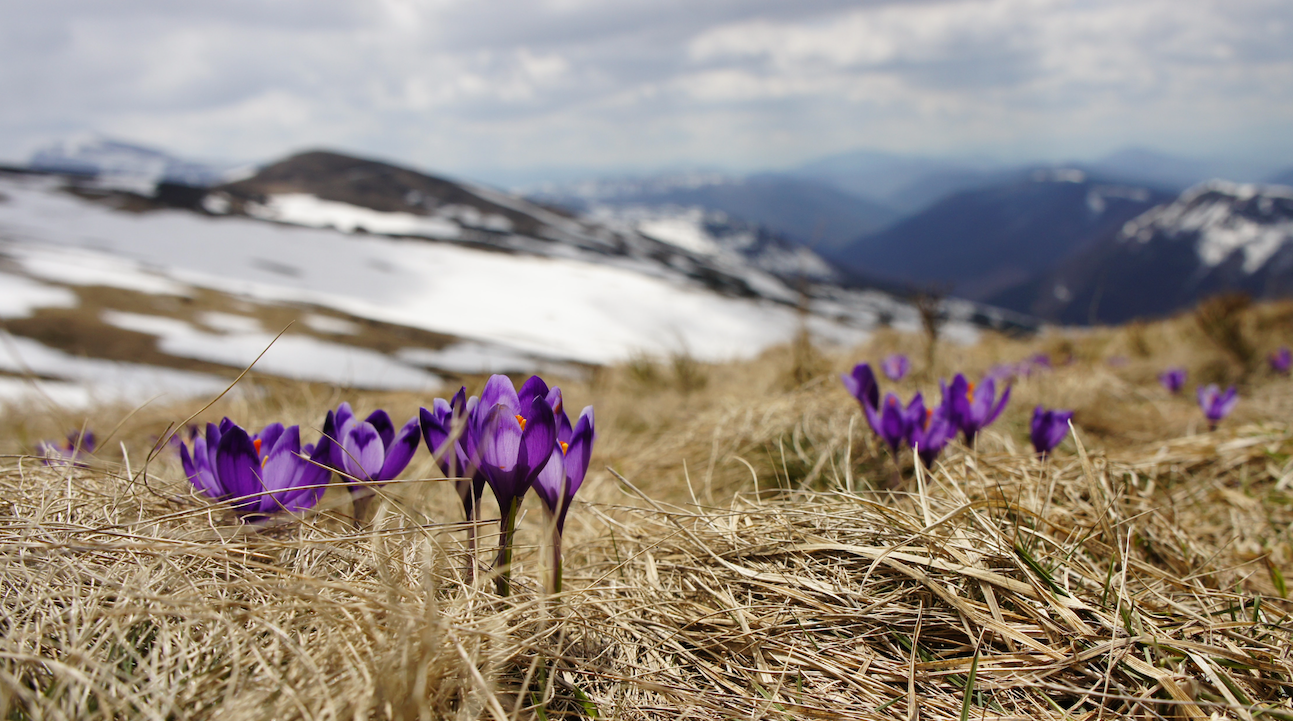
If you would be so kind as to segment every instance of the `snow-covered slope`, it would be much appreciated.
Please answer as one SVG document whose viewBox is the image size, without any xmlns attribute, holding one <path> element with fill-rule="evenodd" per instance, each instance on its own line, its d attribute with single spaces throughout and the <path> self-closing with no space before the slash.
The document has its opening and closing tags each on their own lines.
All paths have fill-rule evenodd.
<svg viewBox="0 0 1293 721">
<path fill-rule="evenodd" d="M 1216 180 L 1190 188 L 1170 203 L 1161 204 L 1132 219 L 1051 274 L 1013 291 L 1040 316 L 1068 322 L 1119 322 L 1136 317 L 1170 313 L 1189 306 L 1208 295 L 1223 291 L 1242 291 L 1263 299 L 1293 294 L 1293 187 L 1245 184 Z"/>
<path fill-rule="evenodd" d="M 829 265 L 765 233 L 710 215 L 689 213 L 635 217 L 576 217 L 496 191 L 446 180 L 389 165 L 330 153 L 306 153 L 263 169 L 259 174 L 183 199 L 185 207 L 166 207 L 164 198 L 85 188 L 58 176 L 0 174 L 0 268 L 16 281 L 0 280 L 0 296 L 27 316 L 4 326 L 36 342 L 49 322 L 89 323 L 100 333 L 127 333 L 137 351 L 119 351 L 117 361 L 144 355 L 187 372 L 240 368 L 251 362 L 289 320 L 298 320 L 256 366 L 265 374 L 375 388 L 431 388 L 446 374 L 561 369 L 618 361 L 634 355 L 686 352 L 705 361 L 744 357 L 791 338 L 804 321 L 820 342 L 855 344 L 881 323 L 915 330 L 919 320 L 912 306 L 880 291 L 849 289 L 832 281 Z M 1007 322 L 974 305 L 950 302 L 948 332 L 953 338 L 973 339 L 977 324 Z M 87 298 L 104 298 L 107 288 L 134 298 L 113 307 L 86 307 Z M 93 343 L 74 349 L 95 356 Z"/>
</svg>

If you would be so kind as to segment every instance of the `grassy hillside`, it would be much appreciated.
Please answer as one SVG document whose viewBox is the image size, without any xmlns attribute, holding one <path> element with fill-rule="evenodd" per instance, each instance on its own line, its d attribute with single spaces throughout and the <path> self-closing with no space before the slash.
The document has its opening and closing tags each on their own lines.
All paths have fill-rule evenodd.
<svg viewBox="0 0 1293 721">
<path fill-rule="evenodd" d="M 566 591 L 559 599 L 544 594 L 539 503 L 526 499 L 514 596 L 499 599 L 485 579 L 469 582 L 460 505 L 423 450 L 398 482 L 385 486 L 372 523 L 356 529 L 346 492 L 330 489 L 317 514 L 261 526 L 247 526 L 192 492 L 170 447 L 149 456 L 157 438 L 199 410 L 198 421 L 230 416 L 249 428 L 276 421 L 302 424 L 313 441 L 328 409 L 347 399 L 361 415 L 383 406 L 399 424 L 431 399 L 254 380 L 212 406 L 99 408 L 87 416 L 46 408 L 10 409 L 3 417 L 0 520 L 4 607 L 0 662 L 0 709 L 7 718 L 859 718 L 1293 718 L 1287 574 L 1293 569 L 1293 382 L 1266 369 L 1263 354 L 1293 338 L 1293 305 L 1233 306 L 1155 324 L 1017 339 L 993 336 L 970 348 L 939 344 L 929 369 L 921 337 L 886 332 L 847 354 L 784 346 L 748 362 L 706 366 L 684 357 L 601 369 L 582 379 L 559 379 L 569 410 L 595 405 L 599 435 L 590 472 L 566 528 Z M 1055 368 L 1015 380 L 1008 411 L 970 448 L 954 443 L 928 474 L 903 459 L 900 478 L 837 375 L 897 350 L 917 358 L 913 375 L 884 389 L 937 397 L 938 379 L 1046 353 Z M 35 441 L 84 425 L 100 434 L 101 448 L 86 467 L 44 465 L 29 455 Z M 1076 430 L 1045 463 L 1029 447 L 1028 422 L 1035 404 L 1073 409 Z M 1236 383 L 1242 396 L 1236 411 L 1211 432 L 1192 397 L 1201 382 Z M 1184 396 L 1170 396 L 1156 380 L 1166 366 L 1185 366 L 1191 377 Z M 482 534 L 496 534 L 497 507 L 486 506 Z"/>
</svg>

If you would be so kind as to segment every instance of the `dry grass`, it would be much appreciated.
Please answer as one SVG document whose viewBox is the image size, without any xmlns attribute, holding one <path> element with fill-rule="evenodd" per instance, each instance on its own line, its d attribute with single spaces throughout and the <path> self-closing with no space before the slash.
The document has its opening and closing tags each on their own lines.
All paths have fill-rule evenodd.
<svg viewBox="0 0 1293 721">
<path fill-rule="evenodd" d="M 1249 371 L 1239 412 L 1215 433 L 1204 433 L 1193 404 L 1156 388 L 1156 370 L 1174 364 L 1238 379 L 1244 374 L 1186 317 L 1164 323 L 1023 341 L 993 337 L 970 349 L 946 345 L 900 389 L 929 391 L 956 367 L 975 372 L 1043 350 L 1074 363 L 1016 383 L 1011 409 L 973 451 L 955 445 L 933 474 L 911 477 L 894 493 L 871 490 L 890 470 L 834 376 L 858 358 L 923 349 L 922 338 L 886 333 L 850 356 L 817 355 L 805 380 L 802 348 L 779 348 L 754 361 L 707 367 L 684 358 L 644 371 L 641 362 L 564 384 L 570 406 L 597 405 L 600 439 L 594 464 L 614 469 L 593 474 L 567 529 L 566 595 L 544 597 L 537 512 L 522 523 L 518 594 L 505 601 L 464 578 L 463 531 L 451 490 L 432 480 L 391 484 L 371 531 L 352 532 L 345 493 L 329 492 L 323 513 L 272 528 L 249 529 L 193 495 L 166 453 L 140 470 L 149 441 L 186 410 L 148 408 L 128 418 L 92 468 L 48 467 L 15 455 L 0 465 L 0 521 L 4 610 L 0 663 L 0 712 L 11 718 L 694 718 L 1293 718 L 1293 630 L 1284 575 L 1293 560 L 1293 390 L 1287 380 Z M 213 407 L 251 425 L 281 418 L 317 425 L 324 409 L 349 396 L 359 410 L 385 405 L 401 421 L 427 399 L 278 384 Z M 1083 448 L 1069 439 L 1048 465 L 1031 458 L 1024 430 L 1033 403 L 1076 408 Z M 1246 340 L 1262 354 L 1278 343 L 1289 309 L 1262 305 L 1245 316 Z M 78 419 L 46 412 L 7 418 L 11 439 L 49 436 Z M 97 429 L 117 425 L 121 409 L 101 409 L 89 419 Z M 432 477 L 424 457 L 405 477 Z"/>
</svg>

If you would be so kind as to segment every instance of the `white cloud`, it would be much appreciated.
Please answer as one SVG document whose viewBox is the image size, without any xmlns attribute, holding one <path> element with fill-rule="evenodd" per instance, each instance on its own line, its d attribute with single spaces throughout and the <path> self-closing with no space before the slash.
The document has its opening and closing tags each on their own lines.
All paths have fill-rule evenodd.
<svg viewBox="0 0 1293 721">
<path fill-rule="evenodd" d="M 244 159 L 276 155 L 306 145 L 332 145 L 468 176 L 479 169 L 539 165 L 768 165 L 858 146 L 933 152 L 988 151 L 1080 156 L 1127 143 L 1166 145 L 1168 149 L 1293 155 L 1293 141 L 1282 129 L 1293 114 L 1293 4 L 1275 0 L 964 0 L 885 2 L 742 0 L 499 0 L 485 4 L 458 0 L 290 0 L 278 3 L 125 2 L 109 7 L 87 0 L 51 4 L 0 0 L 0 96 L 0 158 L 18 159 L 44 138 L 92 128 L 198 155 Z"/>
</svg>

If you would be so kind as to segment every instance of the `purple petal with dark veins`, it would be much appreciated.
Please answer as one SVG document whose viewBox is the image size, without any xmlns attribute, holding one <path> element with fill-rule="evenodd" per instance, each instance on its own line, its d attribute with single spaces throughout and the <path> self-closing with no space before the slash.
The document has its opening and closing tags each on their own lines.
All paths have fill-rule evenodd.
<svg viewBox="0 0 1293 721">
<path fill-rule="evenodd" d="M 385 451 L 380 437 L 372 425 L 366 422 L 360 422 L 351 427 L 342 440 L 343 454 L 347 474 L 360 481 L 367 481 L 377 478 L 385 459 Z"/>
<path fill-rule="evenodd" d="M 259 460 L 250 436 L 240 427 L 233 425 L 222 434 L 216 454 L 215 472 L 220 484 L 234 501 L 235 510 L 245 515 L 256 511 L 260 504 L 260 498 L 237 500 L 264 490 L 259 475 L 260 467 Z"/>
<path fill-rule="evenodd" d="M 408 421 L 394 438 L 393 443 L 386 448 L 386 458 L 379 472 L 378 479 L 384 481 L 392 480 L 406 468 L 418 447 L 420 436 L 419 419 L 415 417 Z"/>
<path fill-rule="evenodd" d="M 383 443 L 383 447 L 389 449 L 395 437 L 395 431 L 392 420 L 386 411 L 379 409 L 369 415 L 364 421 L 368 423 L 376 430 Z"/>
</svg>

